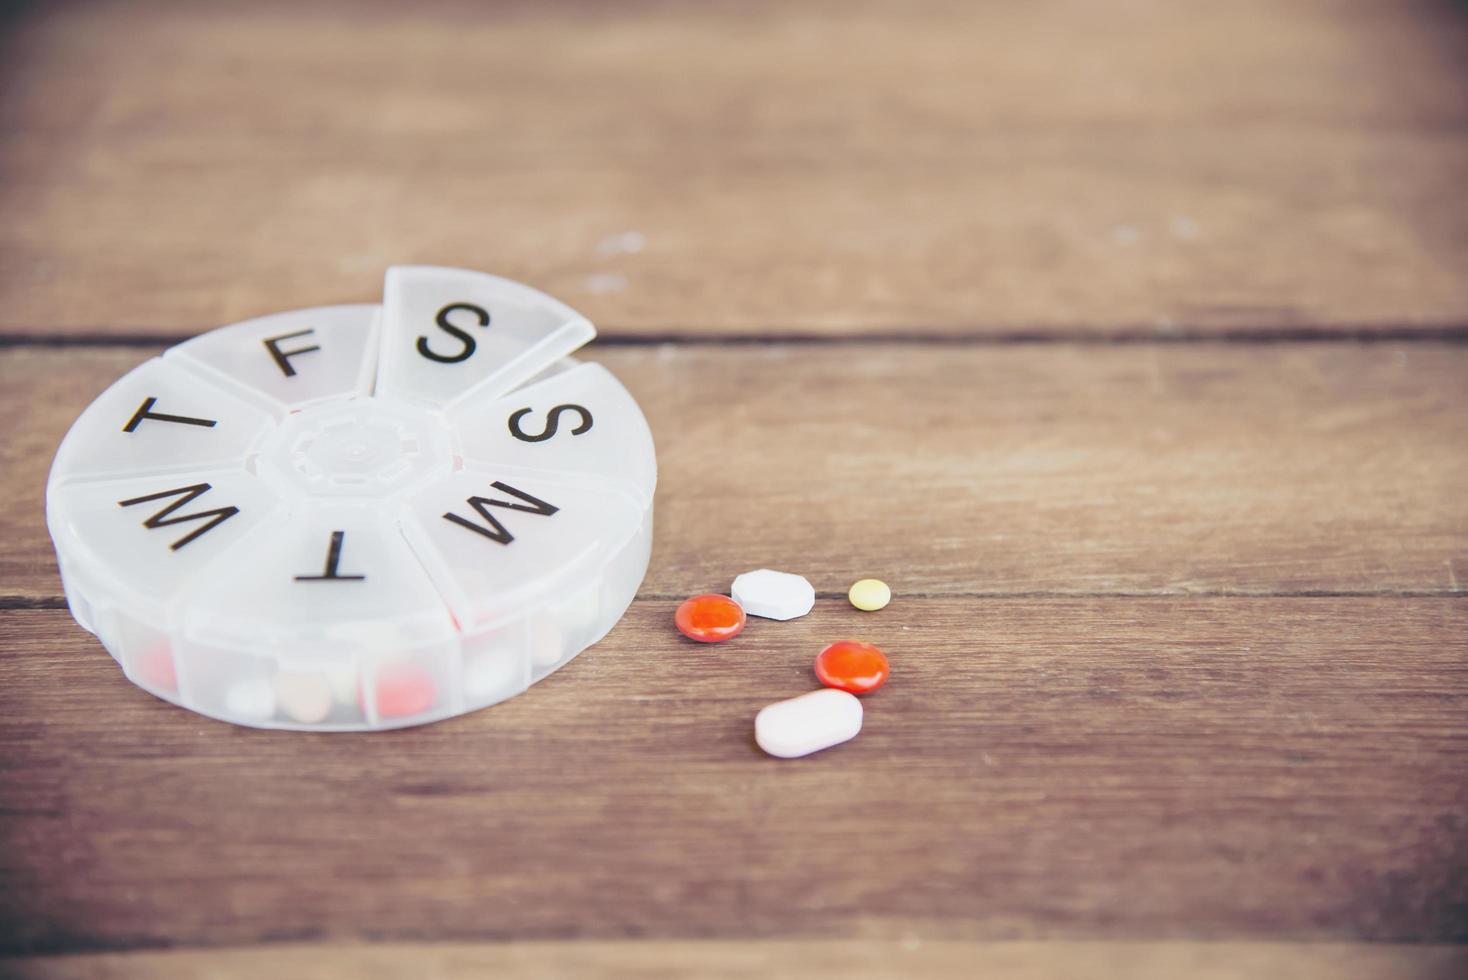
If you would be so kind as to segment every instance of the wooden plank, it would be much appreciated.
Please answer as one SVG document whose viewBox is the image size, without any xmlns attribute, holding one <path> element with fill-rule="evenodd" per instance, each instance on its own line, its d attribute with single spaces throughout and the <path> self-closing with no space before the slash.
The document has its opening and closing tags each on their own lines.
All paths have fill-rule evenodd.
<svg viewBox="0 0 1468 980">
<path fill-rule="evenodd" d="M 1460 191 L 1468 172 L 1463 12 L 1446 3 L 1249 2 L 1186 6 L 1155 0 L 1103 7 L 1077 0 L 1022 4 L 469 5 L 441 0 L 411 5 L 38 5 L 15 14 L 0 63 L 0 330 L 14 334 L 187 333 L 276 309 L 375 299 L 387 264 L 425 261 L 493 270 L 534 283 L 583 308 L 611 334 L 1044 333 L 1144 334 L 1399 329 L 1460 331 L 1468 321 L 1468 208 Z"/>
<path fill-rule="evenodd" d="M 848 939 L 834 942 L 718 941 L 649 941 L 482 944 L 294 945 L 246 949 L 90 954 L 0 962 L 18 978 L 53 980 L 142 977 L 152 980 L 251 980 L 263 976 L 283 976 L 298 980 L 336 980 L 341 977 L 532 978 L 543 980 L 693 976 L 715 980 L 761 980 L 776 975 L 814 980 L 876 980 L 920 976 L 934 980 L 972 980 L 989 977 L 1010 980 L 1250 980 L 1263 976 L 1318 980 L 1459 980 L 1468 970 L 1468 951 L 1461 947 L 1338 943 L 1014 942 L 885 943 Z"/>
<path fill-rule="evenodd" d="M 605 347 L 591 352 L 629 384 L 651 420 L 661 465 L 654 558 L 643 592 L 663 596 L 726 588 L 736 571 L 761 566 L 798 569 L 832 594 L 863 575 L 881 575 L 906 594 L 1389 592 L 1457 593 L 1468 576 L 1468 385 L 1468 349 L 1453 345 L 1007 345 L 979 348 L 912 345 Z M 42 515 L 42 489 L 51 456 L 72 419 L 103 387 L 152 352 L 141 349 L 19 348 L 0 351 L 0 406 L 13 432 L 0 446 L 0 535 L 10 544 L 0 555 L 0 580 L 13 598 L 46 599 L 60 594 Z"/>
<path fill-rule="evenodd" d="M 377 734 L 313 736 L 230 727 L 164 704 L 125 682 L 111 660 L 59 610 L 7 611 L 0 618 L 0 919 L 8 952 L 241 944 L 263 941 L 830 938 L 936 941 L 1042 937 L 1462 941 L 1468 888 L 1468 603 L 1452 598 L 902 599 L 875 617 L 826 599 L 805 620 L 754 623 L 729 647 L 696 649 L 671 629 L 672 601 L 640 601 L 606 641 L 524 695 L 494 708 L 424 728 Z M 854 742 L 795 763 L 766 758 L 751 744 L 751 718 L 761 705 L 812 688 L 811 655 L 824 641 L 862 635 L 890 650 L 894 680 L 866 701 L 866 728 Z"/>
</svg>

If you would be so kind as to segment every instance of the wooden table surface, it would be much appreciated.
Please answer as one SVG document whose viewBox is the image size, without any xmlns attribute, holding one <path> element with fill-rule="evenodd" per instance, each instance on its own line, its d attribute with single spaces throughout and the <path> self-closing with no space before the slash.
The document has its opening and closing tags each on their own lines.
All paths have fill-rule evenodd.
<svg viewBox="0 0 1468 980">
<path fill-rule="evenodd" d="M 1468 13 L 1454 3 L 1230 2 L 468 4 L 15 4 L 0 19 L 0 752 L 0 974 L 27 976 L 755 976 L 1464 977 L 1467 968 L 1468 814 Z M 481 268 L 532 283 L 586 311 L 602 332 L 587 354 L 621 376 L 649 415 L 661 462 L 654 558 L 638 599 L 608 639 L 510 703 L 425 728 L 366 735 L 305 735 L 237 729 L 172 707 L 133 687 L 67 611 L 43 521 L 43 484 L 54 448 L 77 413 L 111 380 L 168 345 L 223 323 L 288 308 L 377 299 L 384 268 L 405 262 Z M 812 687 L 812 652 L 844 635 L 880 642 L 895 665 L 856 742 L 796 763 L 762 757 L 750 739 L 756 709 Z M 761 565 L 805 573 L 820 592 L 813 615 L 787 624 L 756 620 L 734 645 L 694 649 L 671 629 L 675 603 Z M 897 598 L 875 617 L 851 609 L 843 590 L 865 574 L 886 578 Z"/>
</svg>

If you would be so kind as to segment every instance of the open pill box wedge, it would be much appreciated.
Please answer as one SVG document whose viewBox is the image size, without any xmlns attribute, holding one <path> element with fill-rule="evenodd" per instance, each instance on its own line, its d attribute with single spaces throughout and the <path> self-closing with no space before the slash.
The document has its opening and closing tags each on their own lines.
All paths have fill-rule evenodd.
<svg viewBox="0 0 1468 980">
<path fill-rule="evenodd" d="M 72 614 L 119 662 L 129 679 L 161 698 L 224 721 L 259 727 L 347 731 L 422 725 L 515 696 L 607 634 L 629 605 L 647 569 L 657 464 L 651 434 L 636 401 L 608 370 L 570 357 L 596 333 L 584 316 L 534 289 L 482 273 L 431 267 L 389 269 L 382 305 L 334 306 L 275 314 L 210 331 L 147 361 L 108 388 L 81 414 L 58 450 L 47 486 L 47 518 Z"/>
</svg>

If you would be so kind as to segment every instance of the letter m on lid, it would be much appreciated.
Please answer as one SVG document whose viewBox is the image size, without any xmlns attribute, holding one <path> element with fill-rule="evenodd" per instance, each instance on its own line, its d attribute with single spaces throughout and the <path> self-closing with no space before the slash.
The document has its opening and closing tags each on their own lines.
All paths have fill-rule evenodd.
<svg viewBox="0 0 1468 980">
<path fill-rule="evenodd" d="M 559 508 L 502 482 L 494 482 L 492 488 L 517 498 L 523 503 L 517 503 L 479 496 L 470 497 L 466 501 L 485 522 L 484 526 L 452 512 L 441 515 L 447 520 L 503 545 L 508 545 L 514 541 L 514 535 L 488 510 L 491 506 L 543 516 L 551 516 L 558 512 Z"/>
<path fill-rule="evenodd" d="M 173 525 L 197 521 L 208 521 L 169 545 L 175 552 L 240 512 L 237 506 L 226 506 L 194 513 L 173 515 L 179 510 L 213 488 L 208 482 L 194 485 L 163 491 L 118 502 L 119 506 L 126 507 L 167 498 L 178 498 L 143 521 L 143 526 L 150 530 Z"/>
</svg>

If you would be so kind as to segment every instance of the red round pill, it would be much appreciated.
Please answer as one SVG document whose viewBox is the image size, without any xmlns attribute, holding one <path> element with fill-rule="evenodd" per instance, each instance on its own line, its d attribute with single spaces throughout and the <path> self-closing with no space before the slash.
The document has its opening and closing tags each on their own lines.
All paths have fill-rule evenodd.
<svg viewBox="0 0 1468 980">
<path fill-rule="evenodd" d="M 729 639 L 739 634 L 745 626 L 746 615 L 742 607 L 727 595 L 705 594 L 691 597 L 683 602 L 676 611 L 675 622 L 679 631 L 689 638 L 701 642 L 717 642 Z"/>
<path fill-rule="evenodd" d="M 376 678 L 376 703 L 379 714 L 385 718 L 400 718 L 418 714 L 427 710 L 433 705 L 435 698 L 435 685 L 432 675 L 422 667 L 412 664 L 396 664 L 383 669 Z"/>
<path fill-rule="evenodd" d="M 885 654 L 876 646 L 855 641 L 839 641 L 824 648 L 816 657 L 814 669 L 818 678 L 824 685 L 854 694 L 864 694 L 875 690 L 885 683 L 889 675 L 889 665 Z"/>
<path fill-rule="evenodd" d="M 162 644 L 147 652 L 142 658 L 138 669 L 144 682 L 157 688 L 175 693 L 178 688 L 176 666 L 168 644 Z"/>
</svg>

